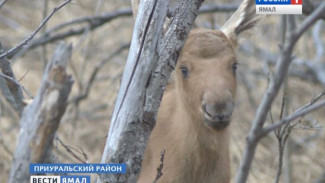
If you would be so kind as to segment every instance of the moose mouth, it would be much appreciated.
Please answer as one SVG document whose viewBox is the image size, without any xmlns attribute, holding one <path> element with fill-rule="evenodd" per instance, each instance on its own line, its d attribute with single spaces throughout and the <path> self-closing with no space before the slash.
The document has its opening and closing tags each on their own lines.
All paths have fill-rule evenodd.
<svg viewBox="0 0 325 183">
<path fill-rule="evenodd" d="M 232 112 L 231 112 L 228 114 L 218 114 L 212 115 L 205 111 L 207 110 L 203 107 L 202 111 L 201 111 L 203 114 L 204 121 L 206 125 L 215 129 L 223 129 L 229 126 L 231 120 Z"/>
<path fill-rule="evenodd" d="M 212 121 L 208 119 L 205 118 L 204 120 L 205 124 L 214 129 L 223 129 L 227 127 L 228 125 L 229 127 L 230 121 L 231 120 L 216 121 Z"/>
</svg>

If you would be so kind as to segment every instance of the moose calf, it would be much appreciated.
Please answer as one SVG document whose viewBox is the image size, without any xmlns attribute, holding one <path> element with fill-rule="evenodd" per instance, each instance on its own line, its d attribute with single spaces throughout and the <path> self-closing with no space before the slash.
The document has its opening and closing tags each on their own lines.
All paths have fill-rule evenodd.
<svg viewBox="0 0 325 183">
<path fill-rule="evenodd" d="M 163 171 L 163 175 L 158 182 L 169 183 L 228 183 L 230 179 L 229 134 L 228 128 L 234 108 L 234 104 L 236 93 L 236 77 L 237 61 L 235 51 L 237 44 L 237 36 L 242 32 L 251 28 L 256 22 L 254 0 L 244 0 L 239 8 L 234 14 L 220 30 L 203 29 L 203 28 L 192 30 L 189 34 L 181 53 L 175 70 L 176 76 L 175 82 L 169 84 L 166 88 L 158 114 L 157 122 L 148 142 L 142 166 L 142 170 L 138 182 L 141 183 L 152 183 L 156 176 L 159 163 L 161 150 L 165 148 L 165 154 Z"/>
</svg>

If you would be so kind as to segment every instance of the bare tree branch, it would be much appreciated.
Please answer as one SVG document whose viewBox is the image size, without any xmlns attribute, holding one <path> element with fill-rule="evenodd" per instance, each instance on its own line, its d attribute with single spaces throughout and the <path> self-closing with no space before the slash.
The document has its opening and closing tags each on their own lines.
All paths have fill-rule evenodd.
<svg viewBox="0 0 325 183">
<path fill-rule="evenodd" d="M 321 33 L 323 29 L 324 23 L 323 21 L 319 20 L 316 24 L 314 28 L 313 29 L 312 34 L 313 40 L 315 44 L 316 49 L 316 53 L 314 57 L 313 61 L 317 62 L 321 62 L 321 59 L 325 54 L 324 44 L 321 37 Z"/>
<path fill-rule="evenodd" d="M 0 132 L 0 144 L 2 148 L 6 153 L 12 157 L 13 157 L 13 153 L 8 146 L 4 140 Z"/>
<path fill-rule="evenodd" d="M 325 170 L 322 174 L 314 183 L 325 183 Z"/>
<path fill-rule="evenodd" d="M 31 43 L 25 49 L 33 49 L 41 45 L 47 44 L 59 40 L 69 37 L 83 34 L 87 29 L 94 30 L 107 23 L 117 18 L 128 16 L 132 16 L 132 8 L 126 9 L 121 9 L 114 12 L 107 13 L 100 15 L 82 17 L 56 26 L 52 28 L 45 32 L 42 36 L 31 41 Z M 199 13 L 203 13 L 224 12 L 229 12 L 234 11 L 238 8 L 239 4 L 213 4 L 207 5 L 201 7 Z M 74 25 L 82 24 L 84 23 L 88 23 L 88 25 L 75 29 L 70 29 L 64 32 L 58 33 L 54 33 L 60 30 Z"/>
<path fill-rule="evenodd" d="M 31 93 L 27 90 L 26 90 L 24 86 L 22 85 L 16 80 L 15 79 L 8 76 L 0 73 L 0 76 L 6 79 L 7 80 L 9 80 L 18 86 L 32 99 L 34 98 Z"/>
<path fill-rule="evenodd" d="M 98 15 L 90 17 L 85 17 L 67 22 L 59 25 L 49 30 L 42 36 L 38 38 L 33 40 L 26 49 L 32 49 L 38 46 L 46 44 L 63 39 L 69 37 L 83 34 L 85 31 L 90 30 L 94 30 L 98 28 L 106 23 L 111 21 L 119 17 L 125 16 L 129 16 L 133 15 L 131 9 L 122 9 L 116 11 L 112 13 L 107 13 L 103 15 Z M 52 34 L 57 31 L 68 26 L 73 25 L 79 24 L 82 23 L 88 23 L 88 25 L 75 29 L 70 29 L 64 32 L 58 33 L 51 35 Z"/>
<path fill-rule="evenodd" d="M 128 43 L 129 44 L 124 44 L 119 48 L 116 50 L 110 55 L 99 62 L 94 69 L 91 74 L 86 84 L 86 87 L 83 88 L 85 88 L 82 92 L 82 93 L 70 100 L 72 101 L 69 102 L 78 103 L 82 100 L 88 97 L 89 94 L 93 84 L 97 76 L 97 75 L 102 68 L 103 68 L 105 64 L 112 60 L 115 56 L 121 53 L 124 49 L 129 48 L 130 44 Z"/>
<path fill-rule="evenodd" d="M 31 104 L 26 107 L 20 120 L 21 127 L 13 161 L 10 174 L 9 183 L 25 183 L 29 182 L 29 163 L 42 163 L 46 162 L 51 154 L 53 144 L 53 140 L 60 121 L 65 111 L 68 97 L 73 83 L 72 78 L 66 72 L 66 65 L 71 56 L 72 47 L 71 45 L 61 44 L 56 51 L 51 62 L 48 65 L 43 77 L 41 85 L 37 95 Z"/>
<path fill-rule="evenodd" d="M 48 30 L 45 34 L 48 35 L 52 34 L 62 29 L 72 25 L 76 25 L 86 23 L 92 27 L 98 26 L 118 18 L 126 16 L 130 16 L 132 15 L 132 11 L 129 7 L 128 9 L 120 9 L 113 12 L 105 13 L 101 15 L 88 16 L 80 18 L 70 21 L 60 24 Z"/>
<path fill-rule="evenodd" d="M 288 74 L 291 76 L 293 76 L 303 80 L 310 81 L 316 83 L 318 83 L 324 86 L 325 86 L 325 77 L 321 76 L 325 74 L 325 70 L 324 63 L 322 62 L 314 62 L 314 60 L 306 60 L 298 57 L 294 57 L 296 58 L 293 58 L 292 63 L 289 69 Z M 272 66 L 276 65 L 277 61 L 278 61 L 279 55 L 270 52 L 261 48 L 255 46 L 256 51 L 258 54 L 259 52 L 262 56 L 261 57 L 262 61 Z M 250 55 L 254 53 L 256 52 L 254 51 L 254 52 L 246 48 L 251 47 L 255 47 L 250 43 L 246 43 L 243 45 L 239 46 L 239 49 L 242 50 L 245 54 Z M 253 70 L 253 73 L 259 75 L 265 75 L 265 72 L 258 70 Z"/>
<path fill-rule="evenodd" d="M 284 118 L 279 121 L 272 124 L 266 127 L 264 127 L 260 134 L 261 135 L 257 138 L 260 138 L 266 135 L 270 132 L 277 129 L 282 126 L 298 118 L 321 108 L 325 106 L 325 100 L 323 100 L 317 103 L 315 102 L 318 101 L 323 95 L 324 97 L 324 92 L 320 94 L 308 104 L 298 109 L 291 115 Z"/>
<path fill-rule="evenodd" d="M 292 39 L 296 42 L 305 31 L 313 24 L 325 14 L 324 8 L 325 6 L 325 2 L 323 2 L 320 6 L 315 9 L 312 14 L 309 15 L 301 24 L 298 29 L 293 32 Z"/>
<path fill-rule="evenodd" d="M 302 0 L 303 4 L 302 8 L 303 14 L 307 15 L 311 15 L 309 14 L 313 13 L 314 10 L 322 4 L 320 3 L 324 1 L 321 0 L 303 0 L 303 2 Z M 324 12 L 320 15 L 320 19 L 321 19 L 325 20 L 325 12 Z"/>
<path fill-rule="evenodd" d="M 12 95 L 10 96 L 5 96 L 6 100 L 11 104 L 14 109 L 18 112 L 19 116 L 21 116 L 22 111 L 24 107 L 23 101 L 24 99 L 24 97 L 21 89 L 23 89 L 22 84 L 21 86 L 19 82 L 16 82 L 15 76 L 11 66 L 11 64 L 8 60 L 4 58 L 0 58 L 0 68 L 3 74 L 2 76 L 7 79 L 5 81 L 7 87 L 3 86 L 1 86 L 2 91 L 3 90 L 3 93 L 7 93 L 7 95 Z M 0 54 L 3 52 L 1 43 L 0 46 Z M 4 90 L 7 90 L 7 88 L 10 92 L 10 94 L 5 91 Z M 13 101 L 11 97 L 13 97 L 14 100 Z"/>
<path fill-rule="evenodd" d="M 133 9 L 130 8 L 126 9 L 121 9 L 114 12 L 106 13 L 101 15 L 89 16 L 84 17 L 73 20 L 56 26 L 45 32 L 46 35 L 49 35 L 53 33 L 69 26 L 74 25 L 85 23 L 89 23 L 91 25 L 95 23 L 96 22 L 102 22 L 102 25 L 103 24 L 117 18 L 125 16 L 132 16 L 132 10 Z M 199 13 L 223 12 L 229 12 L 234 11 L 238 8 L 239 4 L 235 3 L 237 4 L 216 4 L 204 5 L 200 8 Z"/>
<path fill-rule="evenodd" d="M 47 56 L 47 46 L 45 45 L 43 45 L 41 49 L 42 49 L 41 56 L 42 54 L 42 60 L 44 64 L 44 69 L 46 66 L 48 61 Z M 44 0 L 43 5 L 43 9 L 42 16 L 44 20 L 48 14 L 49 2 L 49 0 Z M 45 24 L 41 30 L 41 33 L 43 36 L 46 31 L 47 29 L 47 24 Z"/>
<path fill-rule="evenodd" d="M 199 8 L 199 13 L 202 14 L 206 13 L 221 12 L 230 12 L 234 11 L 238 9 L 239 5 L 238 3 L 231 3 L 227 4 L 208 4 L 202 5 L 200 9 Z"/>
<path fill-rule="evenodd" d="M 4 78 L 0 77 L 0 88 L 2 96 L 1 94 L 0 97 L 0 105 L 4 104 L 6 107 L 5 109 L 9 111 L 5 114 L 11 117 L 12 118 L 10 118 L 13 123 L 11 124 L 14 126 L 18 126 L 18 123 L 15 123 L 20 120 L 20 116 L 17 104 L 16 103 L 15 99 L 11 93 Z"/>
<path fill-rule="evenodd" d="M 313 29 L 312 34 L 316 49 L 316 53 L 313 59 L 308 60 L 297 57 L 294 57 L 291 65 L 289 69 L 289 75 L 294 76 L 303 80 L 311 81 L 312 82 L 319 83 L 325 86 L 325 64 L 322 59 L 325 55 L 324 46 L 321 37 L 321 32 L 323 24 L 323 21 L 319 20 L 315 25 Z M 247 42 L 239 47 L 244 53 L 248 55 L 255 54 L 255 51 L 261 55 L 261 59 L 269 65 L 275 65 L 277 62 L 278 55 L 260 47 L 258 47 L 249 42 Z M 260 71 L 255 69 L 254 74 L 264 74 Z M 250 49 L 254 47 L 254 50 Z"/>
<path fill-rule="evenodd" d="M 64 148 L 68 153 L 70 155 L 80 162 L 84 164 L 88 163 L 87 162 L 87 158 L 86 161 L 81 158 L 75 153 L 72 151 L 75 151 L 79 153 L 80 153 L 80 152 L 73 148 L 63 143 L 61 139 L 57 137 L 56 139 Z"/>
<path fill-rule="evenodd" d="M 282 126 L 276 130 L 275 129 L 274 133 L 278 141 L 278 150 L 279 154 L 278 159 L 278 167 L 276 176 L 275 181 L 275 183 L 279 183 L 282 172 L 283 162 L 284 152 L 286 148 L 286 143 L 289 136 L 293 127 L 294 126 L 290 126 L 289 123 L 287 124 Z M 279 119 L 283 119 L 283 116 L 286 116 L 288 111 L 288 78 L 287 76 L 284 80 L 283 87 L 283 93 L 282 102 Z M 286 31 L 286 26 L 285 26 L 282 33 L 283 33 L 283 37 L 285 37 Z M 285 40 L 286 39 L 283 39 L 283 45 Z M 274 122 L 272 118 L 272 120 L 272 125 Z M 272 113 L 272 112 L 270 109 L 270 113 Z M 286 17 L 282 18 L 285 19 L 285 18 Z"/>
<path fill-rule="evenodd" d="M 0 59 L 4 58 L 5 57 L 11 57 L 18 51 L 28 44 L 28 42 L 34 38 L 34 37 L 42 28 L 50 19 L 55 13 L 67 4 L 73 0 L 66 0 L 61 4 L 53 9 L 53 11 L 44 19 L 36 30 L 29 36 L 18 45 L 5 52 L 0 55 Z"/>
<path fill-rule="evenodd" d="M 297 41 L 301 36 L 316 20 L 320 19 L 322 15 L 325 10 L 325 2 L 323 2 L 311 15 L 307 17 L 297 29 L 291 26 L 289 34 L 288 39 L 283 47 L 282 53 L 276 66 L 274 77 L 271 81 L 270 85 L 260 104 L 258 109 L 250 131 L 247 137 L 246 142 L 246 149 L 245 147 L 243 158 L 238 169 L 235 181 L 237 183 L 243 183 L 247 181 L 248 176 L 252 161 L 253 160 L 258 142 L 260 139 L 262 131 L 266 118 L 268 112 L 277 94 L 284 79 L 288 72 L 289 66 L 291 62 L 292 58 L 292 52 L 295 45 Z M 294 19 L 290 19 L 291 22 Z M 311 112 L 311 110 L 305 112 Z"/>
<path fill-rule="evenodd" d="M 5 4 L 7 0 L 2 0 L 4 1 L 0 2 L 0 10 L 4 4 Z"/>
</svg>

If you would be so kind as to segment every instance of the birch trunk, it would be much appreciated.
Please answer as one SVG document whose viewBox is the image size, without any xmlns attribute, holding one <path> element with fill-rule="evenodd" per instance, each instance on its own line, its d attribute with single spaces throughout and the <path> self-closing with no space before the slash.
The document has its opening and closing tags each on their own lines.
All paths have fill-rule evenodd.
<svg viewBox="0 0 325 183">
<path fill-rule="evenodd" d="M 102 159 L 102 163 L 126 163 L 127 167 L 127 174 L 105 174 L 101 175 L 99 182 L 136 182 L 138 176 L 140 171 L 144 152 L 148 138 L 152 130 L 155 125 L 157 113 L 164 89 L 167 83 L 171 73 L 174 69 L 180 52 L 200 7 L 202 0 L 185 0 L 179 1 L 178 7 L 172 19 L 169 27 L 165 35 L 161 34 L 167 10 L 167 1 L 163 0 L 142 0 L 140 4 L 134 31 L 129 55 L 122 79 L 120 90 L 117 99 L 111 122 L 109 133 L 103 155 Z"/>
</svg>

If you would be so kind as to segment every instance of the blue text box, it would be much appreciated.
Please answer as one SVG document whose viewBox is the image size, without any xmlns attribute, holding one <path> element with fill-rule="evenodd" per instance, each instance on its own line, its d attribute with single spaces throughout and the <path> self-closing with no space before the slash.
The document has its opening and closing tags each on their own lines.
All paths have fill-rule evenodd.
<svg viewBox="0 0 325 183">
<path fill-rule="evenodd" d="M 256 0 L 256 5 L 289 5 L 291 4 L 291 0 Z"/>
<path fill-rule="evenodd" d="M 30 164 L 30 172 L 31 174 L 42 173 L 126 173 L 126 164 Z"/>
<path fill-rule="evenodd" d="M 60 182 L 63 183 L 91 183 L 90 176 L 73 175 L 72 175 L 68 175 L 70 176 L 61 176 L 60 178 Z"/>
</svg>

